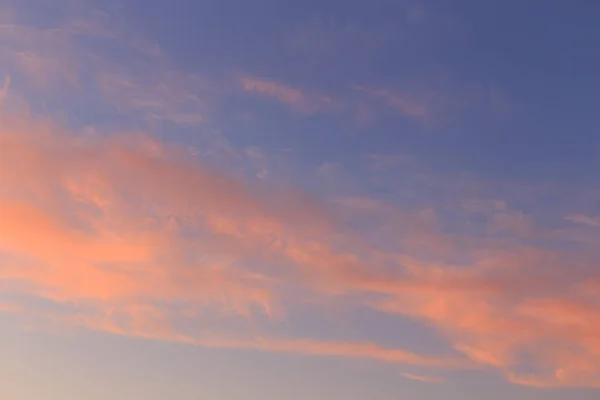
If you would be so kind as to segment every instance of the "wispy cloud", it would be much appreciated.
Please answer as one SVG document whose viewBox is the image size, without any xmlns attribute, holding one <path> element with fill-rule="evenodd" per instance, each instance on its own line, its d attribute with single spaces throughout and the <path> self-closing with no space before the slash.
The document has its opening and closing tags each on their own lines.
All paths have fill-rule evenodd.
<svg viewBox="0 0 600 400">
<path fill-rule="evenodd" d="M 445 382 L 445 379 L 433 376 L 417 375 L 409 373 L 399 373 L 399 376 L 403 377 L 407 379 L 425 383 L 440 384 Z"/>
<path fill-rule="evenodd" d="M 264 336 L 243 338 L 219 334 L 206 334 L 201 337 L 194 337 L 173 331 L 171 326 L 156 323 L 157 312 L 151 310 L 137 309 L 139 323 L 124 326 L 113 319 L 104 317 L 89 317 L 77 318 L 70 321 L 84 328 L 104 331 L 119 335 L 145 338 L 151 340 L 156 340 L 180 343 L 202 347 L 238 349 L 291 354 L 306 356 L 339 357 L 353 359 L 367 359 L 396 364 L 404 364 L 442 368 L 452 368 L 473 369 L 468 360 L 446 357 L 447 358 L 422 356 L 402 349 L 383 347 L 375 343 L 363 342 L 323 341 L 311 339 L 301 339 L 268 337 Z M 146 316 L 138 315 L 141 310 Z M 150 321 L 143 319 L 147 317 L 152 317 Z"/>
<path fill-rule="evenodd" d="M 212 94 L 208 83 L 197 75 L 174 70 L 159 47 L 129 32 L 125 26 L 109 16 L 96 11 L 85 17 L 78 16 L 70 18 L 58 25 L 44 28 L 13 22 L 0 25 L 0 40 L 10 45 L 0 47 L 0 57 L 5 60 L 11 75 L 18 79 L 19 89 L 24 92 L 27 87 L 30 100 L 45 99 L 46 103 L 89 102 L 96 96 L 94 108 L 106 107 L 115 108 L 121 116 L 149 123 L 168 122 L 186 127 L 199 125 L 206 120 L 207 105 L 206 98 Z M 105 47 L 85 45 L 90 38 L 102 43 Z M 102 48 L 111 48 L 119 51 L 106 51 Z"/>
<path fill-rule="evenodd" d="M 469 239 L 473 246 L 469 253 L 470 267 L 452 265 L 446 260 L 454 258 L 465 238 L 441 233 L 440 227 L 429 218 L 410 220 L 409 215 L 388 205 L 362 201 L 346 203 L 355 210 L 379 216 L 391 226 L 399 226 L 402 221 L 412 232 L 406 237 L 400 228 L 393 229 L 383 228 L 381 236 L 374 236 L 375 241 L 385 237 L 396 237 L 395 246 L 404 250 L 404 255 L 396 255 L 397 261 L 405 267 L 409 277 L 391 277 L 380 281 L 375 273 L 363 275 L 353 280 L 345 280 L 350 287 L 387 295 L 387 299 L 371 304 L 382 312 L 402 315 L 426 321 L 445 333 L 456 349 L 478 364 L 492 366 L 506 372 L 507 376 L 518 376 L 521 350 L 526 349 L 528 354 L 527 365 L 539 369 L 539 374 L 531 374 L 528 379 L 513 379 L 514 382 L 550 386 L 596 386 L 600 375 L 600 360 L 595 355 L 600 344 L 592 338 L 599 326 L 596 322 L 599 309 L 594 283 L 598 278 L 596 273 L 590 270 L 582 276 L 583 266 L 593 260 L 580 259 L 578 255 L 549 248 L 514 244 L 508 247 L 504 239 Z M 522 233 L 521 224 L 515 229 L 510 223 L 506 232 L 519 238 Z M 416 256 L 423 245 L 427 245 L 425 253 L 427 260 Z M 548 351 L 545 343 L 555 343 L 554 351 Z M 440 258 L 433 256 L 440 247 L 451 251 L 438 252 Z M 544 372 L 549 369 L 560 372 L 549 375 Z M 504 203 L 501 213 L 509 211 Z M 495 212 L 489 215 L 493 221 Z"/>
<path fill-rule="evenodd" d="M 118 71 L 112 72 L 100 71 L 97 76 L 98 89 L 109 99 L 110 103 L 126 115 L 131 112 L 136 113 L 149 122 L 162 122 L 167 121 L 180 126 L 196 126 L 206 121 L 206 102 L 199 97 L 199 93 L 209 93 L 208 86 L 203 80 L 196 76 L 157 70 L 156 73 L 145 78 L 141 78 L 127 71 Z"/>
<path fill-rule="evenodd" d="M 595 218 L 591 217 L 581 214 L 573 214 L 565 217 L 566 220 L 579 224 L 582 224 L 594 227 L 600 227 L 600 218 Z"/>
<path fill-rule="evenodd" d="M 332 99 L 326 95 L 315 93 L 307 93 L 300 89 L 296 88 L 274 81 L 248 76 L 242 76 L 240 82 L 242 89 L 249 92 L 254 92 L 260 95 L 273 98 L 287 105 L 293 109 L 302 113 L 311 114 L 325 110 L 330 109 L 333 103 Z"/>
</svg>

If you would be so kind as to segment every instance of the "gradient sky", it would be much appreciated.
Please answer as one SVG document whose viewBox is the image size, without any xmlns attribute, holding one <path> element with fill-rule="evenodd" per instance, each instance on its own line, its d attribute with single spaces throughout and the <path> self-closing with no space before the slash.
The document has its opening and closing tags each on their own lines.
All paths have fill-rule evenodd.
<svg viewBox="0 0 600 400">
<path fill-rule="evenodd" d="M 8 400 L 164 400 L 397 399 L 404 400 L 597 399 L 600 393 L 600 182 L 600 2 L 589 0 L 294 0 L 0 0 L 0 398 Z"/>
</svg>

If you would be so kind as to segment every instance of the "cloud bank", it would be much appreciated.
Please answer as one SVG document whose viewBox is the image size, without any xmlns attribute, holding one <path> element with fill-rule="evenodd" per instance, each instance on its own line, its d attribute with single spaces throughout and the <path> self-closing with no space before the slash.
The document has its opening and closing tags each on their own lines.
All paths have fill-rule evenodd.
<svg viewBox="0 0 600 400">
<path fill-rule="evenodd" d="M 417 365 L 434 371 L 431 375 L 401 374 L 405 378 L 428 383 L 443 382 L 434 376 L 437 369 L 492 370 L 516 384 L 538 387 L 600 387 L 600 279 L 596 235 L 597 219 L 574 210 L 565 219 L 587 227 L 549 227 L 524 210 L 513 209 L 507 199 L 473 199 L 467 194 L 454 203 L 430 196 L 416 206 L 363 193 L 329 199 L 260 174 L 261 180 L 244 180 L 235 171 L 214 166 L 183 142 L 152 130 L 165 122 L 179 129 L 198 128 L 208 121 L 215 88 L 199 75 L 173 69 L 159 48 L 99 20 L 73 20 L 58 29 L 39 29 L 13 24 L 0 25 L 0 36 L 12 45 L 0 48 L 9 66 L 0 94 L 0 312 L 64 327 L 80 327 L 114 334 L 200 346 L 372 360 L 390 364 Z M 316 333 L 312 337 L 291 331 L 272 334 L 282 321 L 294 320 L 299 310 L 309 308 L 315 316 L 335 302 L 354 316 L 365 313 L 411 323 L 439 338 L 441 350 L 427 354 L 376 340 L 357 340 Z M 66 95 L 65 105 L 77 105 L 77 93 L 88 83 L 100 100 L 92 109 L 107 107 L 139 123 L 118 126 L 70 124 L 50 113 L 13 106 L 11 95 L 22 92 L 25 98 Z M 341 107 L 333 97 L 272 80 L 245 75 L 236 82 L 238 91 L 273 99 L 305 115 Z M 427 119 L 431 111 L 428 103 L 411 94 L 385 89 L 362 89 L 404 117 Z M 76 38 L 83 36 L 113 43 L 135 54 L 126 64 L 87 51 Z M 407 164 L 402 156 L 371 155 L 372 170 L 379 174 Z M 246 153 L 263 163 L 268 156 L 253 148 Z M 248 320 L 258 329 L 246 330 Z M 133 72 L 142 65 L 143 75 Z"/>
</svg>

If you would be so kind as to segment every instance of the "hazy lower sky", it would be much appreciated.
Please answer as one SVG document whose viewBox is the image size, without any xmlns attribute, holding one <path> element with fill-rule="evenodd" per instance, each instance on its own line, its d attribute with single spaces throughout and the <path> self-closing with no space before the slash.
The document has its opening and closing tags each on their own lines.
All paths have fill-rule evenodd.
<svg viewBox="0 0 600 400">
<path fill-rule="evenodd" d="M 8 400 L 307 400 L 597 399 L 600 385 L 600 2 L 588 0 L 0 0 L 0 398 Z"/>
</svg>

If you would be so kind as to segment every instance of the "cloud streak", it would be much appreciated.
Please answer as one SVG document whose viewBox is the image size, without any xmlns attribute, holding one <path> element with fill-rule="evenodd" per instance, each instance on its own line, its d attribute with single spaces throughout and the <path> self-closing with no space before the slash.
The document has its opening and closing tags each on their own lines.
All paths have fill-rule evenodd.
<svg viewBox="0 0 600 400">
<path fill-rule="evenodd" d="M 175 332 L 169 326 L 144 323 L 138 323 L 127 327 L 121 326 L 113 321 L 100 318 L 79 318 L 74 322 L 84 328 L 100 330 L 119 335 L 145 338 L 149 340 L 167 341 L 201 347 L 247 350 L 289 354 L 304 356 L 337 357 L 341 358 L 374 360 L 394 364 L 404 364 L 442 368 L 453 368 L 471 369 L 475 367 L 468 361 L 460 358 L 422 356 L 406 350 L 381 346 L 375 343 L 363 342 L 327 341 L 311 339 L 300 339 L 269 337 L 264 336 L 239 338 L 229 336 L 225 334 L 208 334 L 203 337 L 194 337 Z"/>
<path fill-rule="evenodd" d="M 593 227 L 600 227 L 600 219 L 598 218 L 594 218 L 581 214 L 572 214 L 574 215 L 569 215 L 565 217 L 565 219 L 574 223 L 587 225 Z"/>
<path fill-rule="evenodd" d="M 441 378 L 431 376 L 417 375 L 409 373 L 399 373 L 399 377 L 400 376 L 407 379 L 424 383 L 436 384 L 440 384 L 445 382 L 445 380 Z"/>
<path fill-rule="evenodd" d="M 307 114 L 312 114 L 330 109 L 333 104 L 332 99 L 326 95 L 318 94 L 309 94 L 299 89 L 273 81 L 249 76 L 243 76 L 240 80 L 240 84 L 243 90 L 249 92 L 253 92 L 266 97 L 270 97 L 282 103 L 299 112 Z"/>
</svg>

